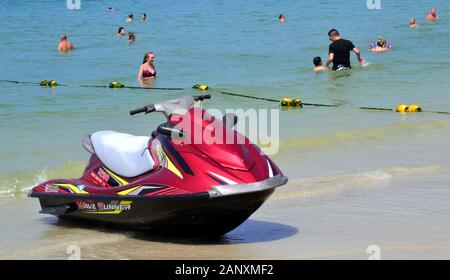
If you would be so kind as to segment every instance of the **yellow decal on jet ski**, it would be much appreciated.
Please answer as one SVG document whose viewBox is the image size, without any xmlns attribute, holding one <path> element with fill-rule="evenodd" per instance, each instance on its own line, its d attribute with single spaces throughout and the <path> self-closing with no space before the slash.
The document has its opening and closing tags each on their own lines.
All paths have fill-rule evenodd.
<svg viewBox="0 0 450 280">
<path fill-rule="evenodd" d="M 116 194 L 123 195 L 127 195 L 140 187 L 141 186 L 137 186 L 123 191 L 121 191 Z"/>
<path fill-rule="evenodd" d="M 166 167 L 175 174 L 182 179 L 183 179 L 183 177 L 181 173 L 173 163 L 164 151 L 165 150 L 161 149 L 162 152 L 166 161 L 167 165 Z"/>
<path fill-rule="evenodd" d="M 127 211 L 131 210 L 131 207 L 132 201 L 122 201 L 118 204 L 110 204 L 99 202 L 98 201 L 96 206 L 98 210 L 99 211 L 87 211 L 83 213 L 90 214 L 110 214 L 114 215 L 119 214 L 123 211 Z M 112 209 L 114 210 L 109 211 L 107 210 Z"/>
<path fill-rule="evenodd" d="M 128 182 L 124 180 L 117 175 L 115 174 L 111 171 L 105 167 L 103 167 L 107 173 L 122 184 L 122 186 L 127 185 L 128 183 Z"/>
<path fill-rule="evenodd" d="M 78 188 L 75 186 L 71 184 L 56 183 L 52 185 L 56 186 L 65 187 L 70 189 L 73 193 L 80 194 L 89 194 L 89 193 L 83 190 Z"/>
</svg>

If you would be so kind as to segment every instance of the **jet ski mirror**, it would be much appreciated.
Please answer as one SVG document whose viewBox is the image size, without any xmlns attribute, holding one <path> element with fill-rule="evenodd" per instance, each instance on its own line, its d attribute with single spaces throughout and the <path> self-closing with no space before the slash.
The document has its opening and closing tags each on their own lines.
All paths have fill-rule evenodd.
<svg viewBox="0 0 450 280">
<path fill-rule="evenodd" d="M 176 128 L 172 125 L 167 123 L 163 123 L 157 127 L 157 132 L 163 135 L 169 136 L 171 137 L 182 138 L 185 136 L 184 132 Z"/>
<path fill-rule="evenodd" d="M 226 113 L 223 117 L 223 123 L 225 123 L 228 127 L 232 127 L 235 126 L 238 120 L 238 118 L 236 114 L 232 113 Z"/>
</svg>

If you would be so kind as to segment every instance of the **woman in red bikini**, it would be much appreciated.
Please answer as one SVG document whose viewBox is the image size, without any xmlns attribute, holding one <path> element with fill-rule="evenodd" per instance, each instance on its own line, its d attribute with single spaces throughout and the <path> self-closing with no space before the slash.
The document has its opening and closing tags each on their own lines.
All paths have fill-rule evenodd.
<svg viewBox="0 0 450 280">
<path fill-rule="evenodd" d="M 151 79 L 152 80 L 157 77 L 156 76 L 156 71 L 153 63 L 154 61 L 155 56 L 153 52 L 147 52 L 144 57 L 142 65 L 140 67 L 137 80 L 142 81 L 147 81 Z"/>
</svg>

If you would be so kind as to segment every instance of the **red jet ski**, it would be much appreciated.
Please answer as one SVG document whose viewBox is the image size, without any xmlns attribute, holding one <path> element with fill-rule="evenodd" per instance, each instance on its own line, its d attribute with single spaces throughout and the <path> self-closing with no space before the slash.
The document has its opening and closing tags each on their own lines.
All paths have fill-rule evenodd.
<svg viewBox="0 0 450 280">
<path fill-rule="evenodd" d="M 55 215 L 61 218 L 69 218 L 134 228 L 145 228 L 155 232 L 168 232 L 178 234 L 222 235 L 236 228 L 255 212 L 274 191 L 276 187 L 286 184 L 288 180 L 274 162 L 243 135 L 232 128 L 237 122 L 237 116 L 228 114 L 221 120 L 217 120 L 200 107 L 193 107 L 195 102 L 211 98 L 211 95 L 187 96 L 178 99 L 150 105 L 131 111 L 130 114 L 160 112 L 165 114 L 167 121 L 159 126 L 150 136 L 138 136 L 110 131 L 98 131 L 84 138 L 82 144 L 91 155 L 81 179 L 54 179 L 35 186 L 30 192 L 28 196 L 38 198 L 42 209 L 40 213 Z M 211 122 L 220 123 L 219 131 L 244 141 L 228 144 L 195 142 L 196 132 L 203 133 L 210 128 Z"/>
</svg>

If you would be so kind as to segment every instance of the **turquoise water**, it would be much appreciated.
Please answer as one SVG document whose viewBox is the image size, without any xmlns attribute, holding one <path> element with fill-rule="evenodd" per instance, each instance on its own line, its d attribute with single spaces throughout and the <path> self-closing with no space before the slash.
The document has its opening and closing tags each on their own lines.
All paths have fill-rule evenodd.
<svg viewBox="0 0 450 280">
<path fill-rule="evenodd" d="M 2 123 L 1 154 L 10 160 L 0 162 L 0 173 L 9 172 L 56 164 L 69 159 L 76 160 L 86 157 L 78 148 L 81 136 L 99 129 L 128 130 L 133 133 L 141 134 L 149 131 L 148 123 L 141 117 L 131 119 L 127 114 L 128 110 L 151 102 L 194 92 L 190 90 L 176 92 L 96 89 L 75 87 L 82 84 L 104 85 L 115 79 L 135 87 L 138 67 L 146 50 L 155 51 L 158 76 L 155 87 L 190 87 L 196 83 L 206 83 L 212 87 L 245 94 L 278 98 L 285 96 L 300 97 L 306 102 L 329 103 L 342 102 L 353 106 L 393 107 L 400 103 L 420 103 L 424 108 L 432 110 L 450 110 L 449 87 L 450 62 L 448 58 L 449 32 L 449 19 L 443 15 L 437 24 L 424 24 L 424 17 L 430 4 L 424 1 L 418 3 L 383 1 L 381 10 L 368 10 L 364 0 L 339 2 L 319 1 L 311 8 L 309 4 L 296 1 L 257 1 L 242 3 L 223 1 L 155 1 L 150 4 L 133 1 L 82 1 L 82 10 L 68 10 L 64 1 L 25 2 L 7 1 L 3 6 L 0 16 L 6 20 L 1 31 L 2 79 L 28 81 L 51 79 L 74 86 L 50 89 L 27 85 L 1 84 L 0 111 Z M 287 112 L 282 114 L 282 137 L 319 135 L 328 131 L 360 127 L 373 127 L 395 123 L 402 119 L 398 115 L 362 112 L 348 105 L 344 110 L 309 108 L 303 112 Z M 353 58 L 354 70 L 347 76 L 334 76 L 328 73 L 315 74 L 311 70 L 313 57 L 318 55 L 325 59 L 329 42 L 326 33 L 332 27 L 338 28 L 345 39 L 349 38 L 363 51 L 363 55 L 372 65 L 362 69 Z M 221 108 L 250 107 L 277 107 L 276 104 L 216 95 L 208 106 Z M 367 45 L 381 34 L 396 47 L 392 52 L 381 54 L 367 53 Z M 55 51 L 59 35 L 66 32 L 77 49 L 65 56 Z M 120 25 L 137 33 L 137 42 L 131 45 L 114 34 Z M 129 25 L 123 21 L 130 10 L 138 17 L 144 10 L 150 17 L 146 24 L 138 20 Z M 407 23 L 411 15 L 424 25 L 414 30 L 409 30 Z M 450 5 L 447 1 L 435 1 L 438 12 L 447 11 Z M 418 122 L 445 118 L 441 116 L 422 115 Z M 286 13 L 287 23 L 280 25 L 276 19 L 279 13 Z M 151 116 L 150 126 L 161 122 L 161 118 Z M 110 4 L 116 10 L 110 13 L 105 10 Z M 335 9 L 346 13 L 340 17 Z M 332 116 L 334 123 L 327 121 Z"/>
<path fill-rule="evenodd" d="M 280 152 L 273 157 L 293 182 L 268 209 L 281 209 L 279 216 L 262 211 L 256 216 L 261 219 L 271 219 L 300 227 L 315 220 L 292 221 L 292 211 L 299 218 L 302 211 L 320 217 L 333 210 L 333 206 L 356 210 L 350 197 L 346 197 L 340 206 L 342 186 L 352 185 L 364 194 L 378 198 L 378 203 L 368 204 L 372 214 L 381 219 L 385 213 L 377 213 L 376 209 L 394 207 L 393 212 L 430 218 L 431 228 L 439 227 L 439 217 L 421 209 L 437 205 L 446 210 L 439 198 L 450 195 L 448 175 L 450 135 L 450 116 L 426 113 L 401 115 L 396 113 L 359 110 L 359 106 L 394 108 L 399 103 L 419 103 L 426 110 L 450 111 L 450 62 L 449 58 L 450 32 L 450 3 L 446 1 L 382 1 L 382 10 L 368 10 L 365 0 L 337 1 L 184 1 L 81 1 L 82 10 L 68 10 L 63 0 L 41 1 L 3 1 L 0 16 L 2 23 L 0 47 L 0 80 L 38 81 L 53 79 L 69 86 L 50 89 L 32 85 L 0 83 L 0 196 L 0 205 L 14 203 L 24 205 L 24 212 L 37 212 L 36 201 L 25 202 L 23 195 L 34 184 L 53 177 L 79 177 L 88 154 L 80 147 L 81 136 L 98 130 L 109 129 L 142 135 L 149 134 L 164 118 L 158 115 L 130 117 L 127 111 L 157 101 L 198 92 L 189 88 L 199 82 L 226 91 L 278 99 L 286 96 L 299 97 L 310 103 L 343 104 L 336 108 L 306 107 L 302 110 L 280 111 Z M 353 71 L 345 74 L 312 73 L 312 57 L 319 56 L 326 59 L 329 44 L 327 33 L 330 28 L 337 28 L 343 37 L 352 40 L 370 65 L 362 68 L 352 56 Z M 138 68 L 146 51 L 155 51 L 158 76 L 154 86 L 187 88 L 181 91 L 81 88 L 82 84 L 107 85 L 111 81 L 120 81 L 129 86 L 140 86 L 136 80 Z M 279 108 L 276 103 L 227 96 L 212 92 L 213 98 L 204 105 L 210 108 Z M 368 45 L 381 34 L 395 47 L 388 53 L 377 54 L 368 52 Z M 61 33 L 66 33 L 77 49 L 65 55 L 57 53 L 56 48 Z M 326 210 L 313 207 L 297 193 L 310 192 L 304 185 L 306 178 L 310 188 L 321 190 L 314 197 L 315 205 L 327 205 Z M 137 41 L 131 45 L 115 34 L 120 26 L 136 33 Z M 393 206 L 390 196 L 401 197 L 399 190 L 394 188 L 398 181 L 410 194 L 400 206 Z M 382 188 L 357 188 L 378 180 L 380 170 L 393 178 L 386 183 L 381 175 Z M 440 21 L 427 24 L 424 19 L 431 6 L 437 7 Z M 413 177 L 398 177 L 391 169 L 423 170 Z M 410 31 L 408 24 L 410 16 L 415 16 L 420 27 Z M 411 217 L 403 229 L 405 234 L 417 225 Z M 383 229 L 398 222 L 396 216 L 381 223 Z M 126 14 L 134 12 L 135 23 L 125 23 Z M 286 14 L 286 24 L 279 24 L 276 17 L 281 13 Z M 146 12 L 150 20 L 144 23 L 138 18 L 141 12 Z M 341 218 L 349 221 L 355 213 L 349 210 Z M 293 237 L 305 243 L 313 240 L 300 235 Z M 449 240 L 436 238 L 432 248 Z M 422 208 L 411 211 L 410 205 L 420 204 Z M 424 240 L 428 233 L 424 231 L 422 236 L 412 242 Z M 37 223 L 41 222 L 37 215 L 30 218 Z M 113 6 L 114 12 L 107 12 L 107 6 Z M 245 256 L 235 252 L 229 256 Z M 41 226 L 36 226 L 36 232 L 43 230 Z M 431 185 L 429 190 L 419 187 Z M 300 210 L 294 207 L 304 203 Z M 322 256 L 312 253 L 304 256 Z M 322 223 L 320 229 L 328 230 Z M 347 234 L 343 227 L 341 235 Z M 255 252 L 254 257 L 263 257 Z"/>
</svg>

